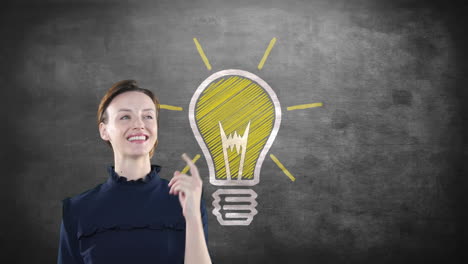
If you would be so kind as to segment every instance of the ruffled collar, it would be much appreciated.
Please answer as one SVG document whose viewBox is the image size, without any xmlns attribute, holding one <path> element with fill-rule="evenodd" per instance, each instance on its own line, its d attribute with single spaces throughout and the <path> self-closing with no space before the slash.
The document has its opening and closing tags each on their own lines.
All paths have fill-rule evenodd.
<svg viewBox="0 0 468 264">
<path fill-rule="evenodd" d="M 129 180 L 125 177 L 119 175 L 115 172 L 115 168 L 114 165 L 109 165 L 107 166 L 107 170 L 109 175 L 109 179 L 108 180 L 111 184 L 116 185 L 147 185 L 151 183 L 158 182 L 159 178 L 158 172 L 161 170 L 161 166 L 153 164 L 151 166 L 151 170 L 144 178 L 140 178 L 136 180 Z"/>
</svg>

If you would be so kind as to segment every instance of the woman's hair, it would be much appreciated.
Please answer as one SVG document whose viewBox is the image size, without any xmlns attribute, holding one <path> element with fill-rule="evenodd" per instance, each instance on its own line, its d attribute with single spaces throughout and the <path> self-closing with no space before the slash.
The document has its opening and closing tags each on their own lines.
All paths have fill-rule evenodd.
<svg viewBox="0 0 468 264">
<path fill-rule="evenodd" d="M 155 104 L 156 110 L 157 129 L 159 129 L 159 116 L 160 106 L 158 98 L 149 90 L 138 86 L 136 80 L 121 80 L 123 81 L 116 82 L 106 93 L 101 100 L 98 108 L 97 115 L 97 121 L 98 129 L 101 122 L 105 123 L 106 125 L 109 120 L 107 111 L 107 107 L 116 96 L 125 92 L 134 91 L 141 92 L 149 96 Z M 152 158 L 155 150 L 158 144 L 158 139 L 148 155 Z M 108 145 L 112 148 L 111 142 L 106 141 Z"/>
</svg>

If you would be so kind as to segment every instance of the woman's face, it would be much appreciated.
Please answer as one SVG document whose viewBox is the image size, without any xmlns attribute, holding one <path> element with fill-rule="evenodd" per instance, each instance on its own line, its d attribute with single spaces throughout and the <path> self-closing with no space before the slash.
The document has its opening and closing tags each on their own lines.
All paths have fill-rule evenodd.
<svg viewBox="0 0 468 264">
<path fill-rule="evenodd" d="M 122 158 L 136 158 L 142 156 L 148 156 L 157 139 L 157 124 L 155 104 L 148 95 L 140 92 L 132 91 L 120 94 L 113 99 L 107 108 L 108 120 L 107 124 L 101 123 L 99 127 L 101 138 L 105 140 L 109 140 L 113 148 L 114 154 Z M 144 141 L 138 138 L 135 140 L 131 138 L 136 135 L 144 135 Z"/>
</svg>

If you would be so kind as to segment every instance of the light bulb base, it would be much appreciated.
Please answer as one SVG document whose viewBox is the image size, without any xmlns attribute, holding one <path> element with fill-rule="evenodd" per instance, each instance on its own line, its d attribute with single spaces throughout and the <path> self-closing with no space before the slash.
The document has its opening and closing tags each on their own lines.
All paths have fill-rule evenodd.
<svg viewBox="0 0 468 264">
<path fill-rule="evenodd" d="M 213 203 L 214 208 L 212 212 L 216 216 L 218 221 L 221 225 L 238 226 L 243 226 L 250 225 L 254 217 L 258 212 L 255 208 L 258 204 L 255 200 L 257 196 L 256 192 L 250 189 L 219 189 L 211 195 L 214 199 Z"/>
</svg>

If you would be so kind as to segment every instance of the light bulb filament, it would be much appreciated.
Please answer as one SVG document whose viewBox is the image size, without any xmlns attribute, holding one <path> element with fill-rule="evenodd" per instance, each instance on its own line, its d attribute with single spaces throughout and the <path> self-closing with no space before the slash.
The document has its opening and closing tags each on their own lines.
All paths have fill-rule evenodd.
<svg viewBox="0 0 468 264">
<path fill-rule="evenodd" d="M 231 180 L 231 175 L 230 171 L 229 160 L 227 151 L 228 147 L 232 151 L 235 146 L 238 155 L 241 151 L 241 158 L 239 166 L 239 170 L 237 180 L 241 180 L 247 145 L 248 135 L 249 133 L 250 121 L 249 121 L 242 137 L 236 133 L 237 131 L 234 132 L 234 135 L 230 134 L 227 137 L 220 121 L 219 123 L 220 133 L 222 142 L 222 146 L 224 157 L 225 165 L 227 180 Z"/>
</svg>

